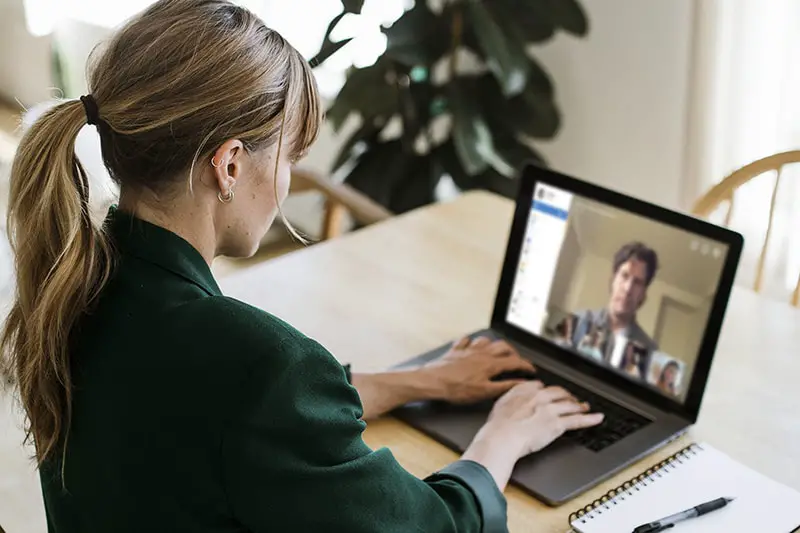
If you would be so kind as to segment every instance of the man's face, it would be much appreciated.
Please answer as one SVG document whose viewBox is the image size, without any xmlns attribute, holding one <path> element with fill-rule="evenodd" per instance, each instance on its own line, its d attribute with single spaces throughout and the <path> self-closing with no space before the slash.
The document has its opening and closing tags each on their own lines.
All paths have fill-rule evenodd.
<svg viewBox="0 0 800 533">
<path fill-rule="evenodd" d="M 647 267 L 645 262 L 632 258 L 619 267 L 612 280 L 611 287 L 610 310 L 614 315 L 621 318 L 630 319 L 634 317 L 637 311 L 644 302 L 646 294 Z"/>
</svg>

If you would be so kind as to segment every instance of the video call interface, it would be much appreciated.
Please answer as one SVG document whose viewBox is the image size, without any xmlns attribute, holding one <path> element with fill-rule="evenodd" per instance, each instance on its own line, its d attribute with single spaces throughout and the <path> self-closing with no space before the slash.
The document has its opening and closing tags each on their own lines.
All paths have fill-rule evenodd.
<svg viewBox="0 0 800 533">
<path fill-rule="evenodd" d="M 597 364 L 610 368 L 628 378 L 680 402 L 685 401 L 728 250 L 725 244 L 538 182 L 535 189 L 507 314 L 508 322 Z"/>
</svg>

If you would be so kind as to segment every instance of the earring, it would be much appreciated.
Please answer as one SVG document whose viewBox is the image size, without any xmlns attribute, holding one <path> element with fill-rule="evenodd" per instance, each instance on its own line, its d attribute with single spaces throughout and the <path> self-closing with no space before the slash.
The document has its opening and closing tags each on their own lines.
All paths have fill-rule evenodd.
<svg viewBox="0 0 800 533">
<path fill-rule="evenodd" d="M 220 202 L 226 204 L 232 202 L 234 198 L 234 193 L 233 188 L 229 189 L 226 195 L 223 195 L 220 191 L 218 194 L 218 198 Z"/>
<path fill-rule="evenodd" d="M 220 160 L 219 164 L 216 163 L 213 157 L 211 159 L 211 163 L 212 167 L 217 168 L 221 168 L 224 164 L 224 160 Z"/>
</svg>

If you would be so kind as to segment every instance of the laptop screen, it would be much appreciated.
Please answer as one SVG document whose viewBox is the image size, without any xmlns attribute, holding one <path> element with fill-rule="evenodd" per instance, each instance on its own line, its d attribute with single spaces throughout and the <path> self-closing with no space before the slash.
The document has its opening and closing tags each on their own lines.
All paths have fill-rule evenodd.
<svg viewBox="0 0 800 533">
<path fill-rule="evenodd" d="M 534 191 L 506 317 L 509 323 L 558 345 L 570 352 L 604 366 L 680 402 L 685 401 L 728 252 L 727 245 L 645 217 L 539 182 Z"/>
</svg>

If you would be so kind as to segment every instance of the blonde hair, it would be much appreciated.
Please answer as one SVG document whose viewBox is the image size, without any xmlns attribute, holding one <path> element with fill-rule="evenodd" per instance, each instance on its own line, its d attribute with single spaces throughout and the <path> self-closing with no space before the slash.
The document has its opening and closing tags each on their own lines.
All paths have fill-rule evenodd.
<svg viewBox="0 0 800 533">
<path fill-rule="evenodd" d="M 196 163 L 209 161 L 213 151 L 228 139 L 239 138 L 249 152 L 270 146 L 284 138 L 291 140 L 292 157 L 302 154 L 316 139 L 322 117 L 321 105 L 310 66 L 294 48 L 249 11 L 223 0 L 161 0 L 126 24 L 89 63 L 88 83 L 99 113 L 98 127 L 104 163 L 112 179 L 122 188 L 162 190 L 191 175 Z M 56 451 L 63 451 L 71 420 L 72 386 L 70 359 L 74 328 L 85 313 L 89 312 L 113 271 L 114 249 L 102 226 L 94 224 L 89 215 L 88 177 L 75 154 L 75 140 L 88 119 L 81 100 L 61 102 L 38 119 L 23 136 L 12 166 L 8 228 L 14 254 L 17 279 L 15 300 L 0 340 L 2 367 L 12 375 L 27 415 L 26 441 L 33 441 L 40 464 Z"/>
</svg>

